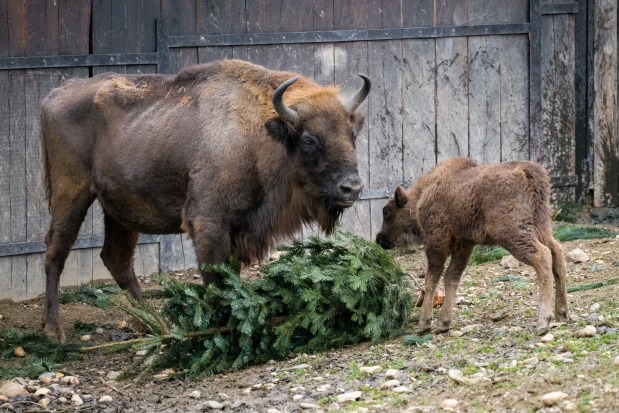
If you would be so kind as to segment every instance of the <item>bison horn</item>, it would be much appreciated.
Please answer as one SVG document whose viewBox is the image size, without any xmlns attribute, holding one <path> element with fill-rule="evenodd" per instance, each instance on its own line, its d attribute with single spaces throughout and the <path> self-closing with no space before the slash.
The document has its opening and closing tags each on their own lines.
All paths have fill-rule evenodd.
<svg viewBox="0 0 619 413">
<path fill-rule="evenodd" d="M 275 90 L 272 100 L 275 110 L 282 120 L 287 122 L 294 123 L 300 118 L 297 112 L 286 106 L 283 102 L 282 98 L 284 93 L 288 87 L 299 79 L 299 77 L 295 77 L 288 80 L 283 83 Z"/>
<path fill-rule="evenodd" d="M 365 100 L 370 91 L 371 87 L 371 81 L 366 75 L 360 74 L 358 75 L 364 80 L 364 84 L 355 94 L 346 105 L 347 108 L 351 113 L 355 111 L 360 104 Z"/>
</svg>

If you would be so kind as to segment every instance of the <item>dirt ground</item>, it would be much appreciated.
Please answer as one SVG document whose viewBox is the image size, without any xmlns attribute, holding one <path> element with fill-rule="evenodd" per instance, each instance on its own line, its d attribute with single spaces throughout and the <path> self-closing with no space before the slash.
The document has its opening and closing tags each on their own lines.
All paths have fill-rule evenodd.
<svg viewBox="0 0 619 413">
<path fill-rule="evenodd" d="M 525 266 L 507 269 L 495 262 L 467 268 L 459 291 L 453 326 L 454 330 L 461 330 L 466 326 L 477 325 L 476 329 L 458 337 L 435 335 L 430 343 L 419 346 L 406 346 L 400 338 L 377 345 L 371 343 L 309 355 L 298 354 L 288 359 L 212 376 L 198 382 L 188 380 L 150 379 L 138 388 L 131 381 L 117 382 L 105 378 L 110 371 L 119 371 L 133 360 L 135 354 L 93 355 L 81 361 L 66 362 L 59 369 L 65 373 L 77 375 L 81 383 L 71 389 L 81 395 L 92 395 L 96 401 L 103 395 L 110 395 L 114 401 L 107 403 L 88 402 L 79 408 L 56 400 L 48 406 L 49 411 L 155 412 L 210 411 L 208 402 L 227 411 L 248 412 L 298 412 L 307 407 L 309 411 L 333 411 L 336 396 L 347 391 L 362 391 L 361 397 L 355 402 L 339 404 L 339 411 L 375 412 L 424 411 L 441 411 L 440 404 L 444 399 L 457 399 L 457 412 L 556 412 L 565 411 L 594 412 L 619 412 L 619 365 L 612 364 L 619 354 L 619 284 L 568 294 L 570 313 L 574 319 L 567 324 L 551 329 L 555 339 L 543 345 L 533 329 L 537 313 L 537 286 L 532 268 Z M 568 286 L 576 286 L 619 277 L 619 239 L 594 239 L 563 242 L 565 253 L 578 247 L 590 255 L 590 261 L 581 264 L 567 263 Z M 76 320 L 96 324 L 103 328 L 103 334 L 92 334 L 96 343 L 109 342 L 118 323 L 130 318 L 118 309 L 103 310 L 83 304 L 61 305 L 61 315 L 69 342 L 79 340 L 79 333 L 71 328 Z M 0 303 L 0 328 L 38 329 L 43 300 L 39 299 L 19 303 Z M 422 250 L 400 255 L 398 259 L 410 273 L 419 277 L 426 265 Z M 398 369 L 396 379 L 411 392 L 399 393 L 381 387 L 388 368 Z M 553 407 L 545 407 L 540 397 L 555 390 L 568 394 L 564 400 Z M 15 402 L 0 411 L 46 411 L 33 403 Z M 578 338 L 575 332 L 590 324 L 597 328 L 596 337 Z M 469 383 L 459 383 L 448 376 L 451 369 L 458 369 Z M 382 371 L 374 374 L 361 373 L 360 366 L 382 366 Z M 185 280 L 194 280 L 195 270 L 170 275 Z M 490 282 L 508 274 L 520 279 L 504 282 Z M 194 390 L 201 392 L 199 398 L 189 397 Z M 609 229 L 619 231 L 617 225 L 604 225 Z M 599 304 L 599 309 L 591 311 L 593 304 Z M 152 289 L 151 283 L 142 286 Z"/>
</svg>

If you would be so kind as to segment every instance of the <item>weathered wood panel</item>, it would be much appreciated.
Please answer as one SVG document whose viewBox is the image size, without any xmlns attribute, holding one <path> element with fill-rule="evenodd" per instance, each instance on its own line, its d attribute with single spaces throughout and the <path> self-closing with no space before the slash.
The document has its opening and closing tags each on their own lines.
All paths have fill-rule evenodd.
<svg viewBox="0 0 619 413">
<path fill-rule="evenodd" d="M 0 71 L 0 244 L 11 243 L 11 232 L 10 227 L 11 223 L 10 202 L 10 172 L 9 168 L 10 160 L 9 126 L 10 121 L 9 98 L 9 71 Z M 12 298 L 12 268 L 11 270 L 12 257 L 0 257 L 0 284 L 4 287 L 0 289 L 0 300 Z M 10 55 L 9 44 L 9 30 L 8 25 L 2 24 L 0 27 L 0 57 L 6 57 Z M 4 22 L 8 20 L 8 0 L 0 0 L 0 20 Z"/>
<path fill-rule="evenodd" d="M 617 36 L 618 18 L 618 8 L 616 0 L 596 0 L 594 11 L 594 96 L 592 121 L 593 125 L 594 177 L 593 185 L 594 193 L 594 203 L 595 207 L 614 206 L 619 205 L 619 129 L 617 112 L 618 76 L 618 40 Z"/>
</svg>

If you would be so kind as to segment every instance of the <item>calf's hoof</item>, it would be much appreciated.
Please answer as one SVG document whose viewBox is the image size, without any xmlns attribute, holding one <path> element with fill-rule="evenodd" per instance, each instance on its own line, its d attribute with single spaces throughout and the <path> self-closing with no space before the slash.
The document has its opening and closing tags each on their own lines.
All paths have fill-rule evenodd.
<svg viewBox="0 0 619 413">
<path fill-rule="evenodd" d="M 431 330 L 431 320 L 426 322 L 421 322 L 420 320 L 418 327 L 418 333 L 421 334 L 429 333 Z"/>
<path fill-rule="evenodd" d="M 435 334 L 439 334 L 446 333 L 452 328 L 448 325 L 440 324 L 432 331 Z"/>
<path fill-rule="evenodd" d="M 46 322 L 43 330 L 46 335 L 52 338 L 59 338 L 61 344 L 64 344 L 66 340 L 65 334 L 62 327 L 59 322 Z"/>
<path fill-rule="evenodd" d="M 567 311 L 557 311 L 555 315 L 555 318 L 557 322 L 568 322 L 569 320 Z"/>
</svg>

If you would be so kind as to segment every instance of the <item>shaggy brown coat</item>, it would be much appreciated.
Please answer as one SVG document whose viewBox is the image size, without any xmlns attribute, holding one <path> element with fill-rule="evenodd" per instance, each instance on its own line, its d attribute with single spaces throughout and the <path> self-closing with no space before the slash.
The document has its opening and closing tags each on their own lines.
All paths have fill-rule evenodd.
<svg viewBox="0 0 619 413">
<path fill-rule="evenodd" d="M 383 210 L 383 222 L 376 241 L 385 248 L 390 248 L 423 243 L 428 262 L 425 293 L 419 324 L 420 333 L 431 330 L 432 312 L 432 300 L 447 259 L 451 254 L 451 261 L 444 275 L 445 299 L 438 321 L 437 332 L 449 331 L 456 291 L 475 245 L 500 245 L 520 261 L 535 268 L 539 289 L 539 302 L 537 328 L 538 334 L 545 334 L 553 317 L 551 309 L 553 280 L 555 285 L 555 304 L 554 315 L 558 321 L 567 321 L 566 272 L 562 246 L 553 239 L 551 226 L 550 181 L 548 174 L 541 165 L 531 162 L 508 162 L 480 166 L 470 159 L 461 157 L 446 160 L 418 179 L 408 191 L 398 186 Z"/>
<path fill-rule="evenodd" d="M 58 281 L 68 254 L 90 205 L 97 198 L 104 210 L 105 236 L 101 257 L 119 285 L 140 299 L 140 290 L 133 269 L 132 260 L 139 233 L 165 234 L 187 232 L 193 241 L 199 263 L 222 263 L 233 254 L 246 263 L 260 258 L 277 242 L 298 232 L 304 224 L 315 224 L 330 233 L 343 211 L 357 199 L 363 186 L 358 174 L 355 147 L 356 135 L 363 123 L 363 117 L 353 111 L 369 92 L 369 80 L 348 104 L 341 103 L 336 86 L 322 87 L 303 77 L 293 81 L 294 73 L 272 71 L 246 62 L 231 60 L 186 68 L 176 76 L 103 74 L 89 79 L 72 79 L 52 91 L 42 104 L 42 142 L 48 200 L 52 221 L 46 240 L 46 301 L 43 319 L 46 332 L 63 334 L 58 315 Z M 202 272 L 205 284 L 218 281 L 217 274 Z"/>
</svg>

